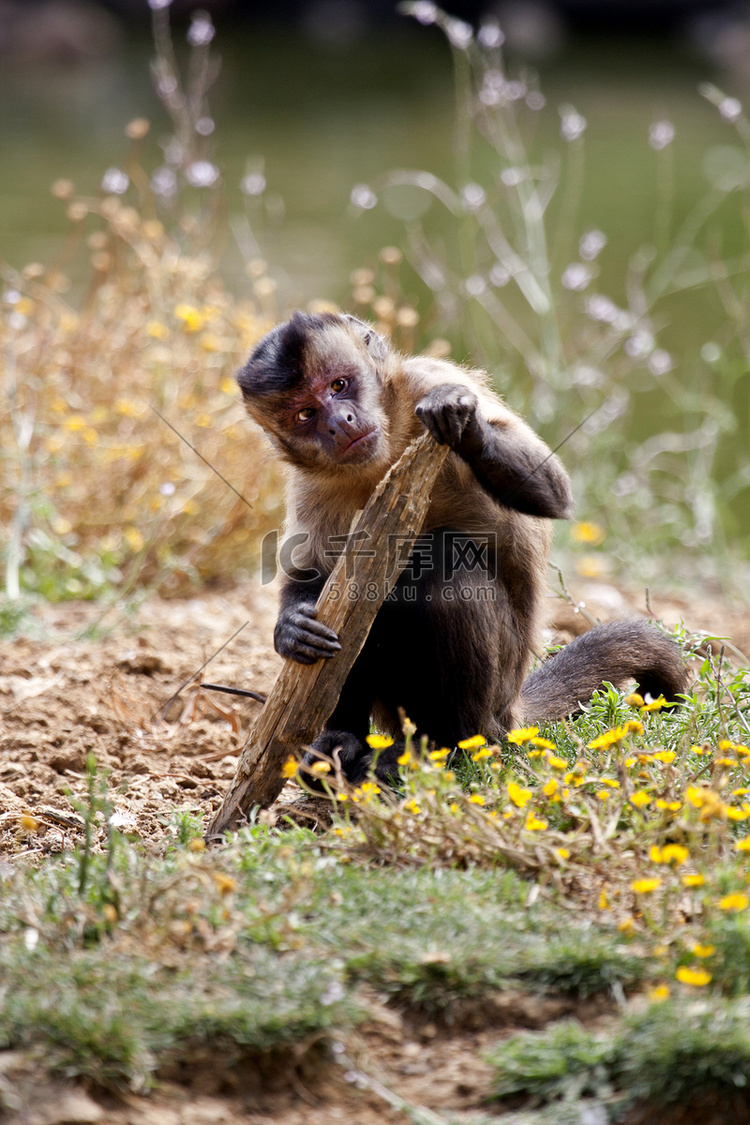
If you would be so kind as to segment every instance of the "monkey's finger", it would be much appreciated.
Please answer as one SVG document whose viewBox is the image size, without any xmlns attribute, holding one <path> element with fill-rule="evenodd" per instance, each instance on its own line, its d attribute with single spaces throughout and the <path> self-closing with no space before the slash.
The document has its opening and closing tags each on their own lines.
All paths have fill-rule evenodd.
<svg viewBox="0 0 750 1125">
<path fill-rule="evenodd" d="M 307 634 L 314 638 L 338 643 L 338 637 L 335 631 L 325 624 L 317 620 L 313 611 L 301 611 L 292 618 L 292 623 L 295 629 L 301 634 Z"/>
<path fill-rule="evenodd" d="M 306 664 L 311 664 L 323 659 L 331 659 L 341 647 L 338 645 L 335 651 L 323 651 L 316 647 L 304 645 L 297 645 L 290 654 L 290 658 L 299 663 Z"/>
</svg>

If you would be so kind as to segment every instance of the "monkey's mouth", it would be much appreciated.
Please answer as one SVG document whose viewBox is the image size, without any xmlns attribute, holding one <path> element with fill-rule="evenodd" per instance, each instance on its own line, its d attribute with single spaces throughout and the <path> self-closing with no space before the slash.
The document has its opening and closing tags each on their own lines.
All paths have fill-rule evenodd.
<svg viewBox="0 0 750 1125">
<path fill-rule="evenodd" d="M 374 426 L 371 430 L 352 439 L 340 454 L 340 460 L 347 460 L 347 461 L 368 459 L 374 451 L 379 434 L 378 426 Z"/>
</svg>

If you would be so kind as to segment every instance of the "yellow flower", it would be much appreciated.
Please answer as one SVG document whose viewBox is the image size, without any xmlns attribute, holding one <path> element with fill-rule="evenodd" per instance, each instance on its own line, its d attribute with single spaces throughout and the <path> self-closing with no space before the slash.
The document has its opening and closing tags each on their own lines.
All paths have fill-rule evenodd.
<svg viewBox="0 0 750 1125">
<path fill-rule="evenodd" d="M 682 806 L 682 802 L 678 801 L 673 801 L 669 802 L 660 798 L 655 803 L 657 808 L 672 811 L 678 811 Z"/>
<path fill-rule="evenodd" d="M 732 795 L 737 796 L 743 796 L 750 792 L 750 788 L 742 787 L 732 791 Z"/>
<path fill-rule="evenodd" d="M 380 787 L 376 784 L 369 781 L 362 782 L 359 792 L 367 798 L 370 798 L 381 793 Z"/>
<path fill-rule="evenodd" d="M 563 859 L 568 859 L 570 854 L 568 849 L 561 847 L 556 850 L 556 854 Z"/>
<path fill-rule="evenodd" d="M 476 735 L 458 742 L 458 747 L 465 750 L 469 750 L 476 749 L 486 744 L 486 739 L 480 735 Z"/>
<path fill-rule="evenodd" d="M 548 823 L 545 819 L 538 818 L 532 810 L 530 810 L 527 815 L 524 828 L 529 831 L 540 831 L 544 830 L 548 827 Z"/>
<path fill-rule="evenodd" d="M 715 952 L 715 946 L 711 945 L 705 945 L 698 943 L 692 949 L 693 955 L 699 958 L 707 958 L 712 956 Z"/>
<path fill-rule="evenodd" d="M 736 743 L 730 740 L 720 740 L 717 747 L 722 751 L 731 751 L 745 755 L 750 755 L 750 749 L 745 745 Z"/>
<path fill-rule="evenodd" d="M 418 804 L 414 799 L 410 799 L 403 806 L 405 810 L 415 815 L 419 814 L 421 812 L 421 808 Z"/>
<path fill-rule="evenodd" d="M 492 757 L 492 751 L 488 747 L 484 746 L 485 747 L 480 748 L 476 753 L 472 755 L 472 761 L 477 762 Z"/>
<path fill-rule="evenodd" d="M 631 885 L 631 889 L 637 894 L 647 894 L 657 889 L 661 885 L 662 879 L 657 877 L 653 877 L 634 881 Z"/>
<path fill-rule="evenodd" d="M 669 844 L 660 849 L 658 846 L 652 846 L 649 853 L 651 861 L 658 864 L 672 864 L 677 867 L 686 862 L 689 857 L 689 852 L 687 848 L 681 845 Z"/>
<path fill-rule="evenodd" d="M 538 736 L 539 730 L 538 726 L 514 729 L 508 732 L 506 738 L 508 742 L 516 745 L 520 745 Z"/>
<path fill-rule="evenodd" d="M 628 936 L 632 936 L 635 928 L 635 923 L 633 917 L 628 917 L 618 924 L 618 930 Z"/>
<path fill-rule="evenodd" d="M 599 910 L 608 910 L 610 907 L 610 905 L 606 891 L 606 888 L 603 888 L 600 894 L 598 906 Z"/>
<path fill-rule="evenodd" d="M 366 736 L 366 740 L 369 746 L 375 750 L 383 750 L 393 745 L 394 739 L 388 736 L 376 734 L 371 734 Z"/>
<path fill-rule="evenodd" d="M 24 831 L 29 833 L 37 831 L 39 824 L 35 817 L 29 814 L 25 813 L 20 816 L 19 822 L 20 826 Z"/>
<path fill-rule="evenodd" d="M 596 793 L 596 798 L 602 801 L 605 801 L 609 799 L 610 795 L 609 791 L 605 789 L 606 790 L 601 790 Z"/>
<path fill-rule="evenodd" d="M 559 787 L 558 782 L 552 777 L 544 786 L 542 790 L 543 794 L 548 798 L 554 795 Z"/>
<path fill-rule="evenodd" d="M 561 758 L 549 755 L 547 759 L 548 763 L 553 769 L 564 770 L 568 769 L 568 762 Z"/>
<path fill-rule="evenodd" d="M 176 306 L 174 310 L 174 314 L 177 319 L 182 321 L 187 331 L 193 333 L 199 331 L 204 327 L 205 319 L 199 309 L 185 303 L 181 303 Z"/>
<path fill-rule="evenodd" d="M 201 838 L 195 838 L 191 839 L 188 845 L 188 850 L 195 853 L 203 852 L 206 848 L 205 841 Z"/>
<path fill-rule="evenodd" d="M 521 787 L 514 781 L 510 781 L 507 786 L 508 795 L 513 803 L 519 808 L 523 808 L 532 797 L 532 791 Z"/>
<path fill-rule="evenodd" d="M 727 768 L 731 768 L 736 767 L 739 763 L 737 759 L 723 757 L 715 759 L 715 764 Z"/>
<path fill-rule="evenodd" d="M 750 851 L 750 836 L 737 840 L 734 846 L 735 850 L 742 851 Z"/>
<path fill-rule="evenodd" d="M 341 802 L 348 801 L 348 794 L 342 791 L 338 791 L 336 794 L 336 799 Z"/>
<path fill-rule="evenodd" d="M 698 987 L 705 986 L 711 981 L 712 977 L 710 973 L 703 969 L 694 969 L 684 966 L 677 969 L 675 975 L 676 979 L 682 983 Z"/>
<path fill-rule="evenodd" d="M 605 537 L 605 532 L 601 525 L 594 522 L 576 522 L 571 529 L 571 537 L 577 542 L 597 546 L 602 543 Z"/>
<path fill-rule="evenodd" d="M 213 872 L 213 877 L 214 883 L 223 897 L 236 889 L 237 884 L 235 879 L 220 872 Z"/>
<path fill-rule="evenodd" d="M 629 799 L 631 804 L 640 809 L 646 807 L 651 801 L 651 796 L 646 791 L 642 790 L 633 793 Z"/>
<path fill-rule="evenodd" d="M 640 707 L 644 706 L 644 698 L 638 693 L 635 692 L 628 695 L 625 699 L 625 703 L 633 707 Z"/>
<path fill-rule="evenodd" d="M 677 756 L 674 751 L 660 751 L 653 754 L 653 759 L 667 764 L 671 764 Z"/>
<path fill-rule="evenodd" d="M 137 528 L 130 526 L 123 531 L 123 537 L 130 548 L 135 553 L 139 552 L 144 547 L 144 539 L 142 534 Z"/>
<path fill-rule="evenodd" d="M 702 874 L 696 873 L 684 875 L 681 880 L 684 887 L 695 887 L 705 885 L 705 878 Z"/>
<path fill-rule="evenodd" d="M 624 725 L 624 729 L 626 733 L 644 734 L 644 729 L 643 724 L 637 720 L 627 720 Z"/>
<path fill-rule="evenodd" d="M 750 807 L 746 804 L 739 809 L 727 806 L 725 806 L 725 811 L 727 818 L 736 821 L 744 820 L 750 818 Z"/>
<path fill-rule="evenodd" d="M 292 756 L 290 755 L 281 768 L 281 776 L 288 779 L 289 778 L 294 777 L 297 772 L 298 764 L 297 760 Z"/>
<path fill-rule="evenodd" d="M 615 779 L 605 778 L 600 779 L 603 784 L 613 789 L 619 789 L 620 785 L 619 781 Z"/>
<path fill-rule="evenodd" d="M 731 912 L 740 912 L 747 908 L 750 901 L 745 893 L 734 893 L 726 896 L 721 899 L 718 904 L 721 910 Z"/>
<path fill-rule="evenodd" d="M 451 751 L 447 748 L 442 748 L 437 750 L 436 750 L 429 753 L 429 759 L 434 762 L 443 762 L 449 755 Z"/>
<path fill-rule="evenodd" d="M 170 334 L 169 329 L 166 325 L 156 320 L 151 320 L 146 326 L 146 333 L 153 338 L 164 341 L 168 339 Z"/>
<path fill-rule="evenodd" d="M 318 775 L 327 775 L 331 770 L 331 764 L 324 761 L 315 761 L 310 767 L 310 771 Z"/>
<path fill-rule="evenodd" d="M 670 989 L 668 985 L 663 984 L 652 988 L 648 994 L 650 1000 L 654 1002 L 660 1002 L 666 1000 L 670 994 Z"/>
<path fill-rule="evenodd" d="M 476 804 L 481 806 L 485 805 L 485 798 L 479 794 L 475 793 L 469 797 L 470 803 Z"/>
<path fill-rule="evenodd" d="M 531 744 L 538 748 L 552 751 L 556 749 L 556 744 L 553 742 L 547 739 L 539 737 L 534 737 L 529 740 Z"/>
<path fill-rule="evenodd" d="M 657 699 L 645 704 L 642 709 L 645 712 L 651 712 L 659 710 L 668 704 L 666 698 L 661 694 Z"/>
<path fill-rule="evenodd" d="M 403 766 L 409 764 L 411 761 L 411 753 L 409 749 L 406 749 L 397 759 L 397 763 Z"/>
</svg>

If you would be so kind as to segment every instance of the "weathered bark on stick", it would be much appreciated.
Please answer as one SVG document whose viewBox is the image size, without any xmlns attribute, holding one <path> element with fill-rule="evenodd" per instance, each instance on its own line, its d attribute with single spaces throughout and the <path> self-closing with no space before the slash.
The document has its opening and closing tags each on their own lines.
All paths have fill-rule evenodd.
<svg viewBox="0 0 750 1125">
<path fill-rule="evenodd" d="M 286 661 L 249 736 L 227 795 L 208 829 L 207 838 L 215 839 L 237 825 L 252 806 L 267 807 L 275 800 L 285 783 L 280 770 L 290 755 L 296 755 L 318 735 L 336 706 L 343 684 L 366 639 L 377 612 L 406 565 L 415 539 L 421 530 L 436 479 L 448 450 L 426 433 L 414 441 L 379 484 L 350 533 L 344 550 L 317 601 L 317 617 L 337 632 L 342 650 L 332 659 L 305 665 Z"/>
</svg>

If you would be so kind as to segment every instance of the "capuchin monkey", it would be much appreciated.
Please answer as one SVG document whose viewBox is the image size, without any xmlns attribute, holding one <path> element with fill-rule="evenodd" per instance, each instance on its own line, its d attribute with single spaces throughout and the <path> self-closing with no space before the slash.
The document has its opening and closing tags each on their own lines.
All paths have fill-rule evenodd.
<svg viewBox="0 0 750 1125">
<path fill-rule="evenodd" d="M 263 338 L 237 376 L 249 415 L 263 427 L 290 468 L 287 500 L 288 534 L 299 537 L 292 568 L 287 568 L 273 641 L 278 654 L 303 664 L 335 658 L 340 646 L 335 632 L 316 619 L 315 603 L 355 516 L 408 444 L 427 429 L 437 441 L 450 447 L 433 492 L 424 527 L 404 572 L 380 609 L 328 723 L 307 754 L 306 761 L 335 756 L 346 779 L 357 785 L 374 766 L 382 781 L 398 777 L 400 708 L 429 740 L 449 749 L 478 732 L 493 741 L 520 723 L 563 717 L 576 711 L 605 680 L 620 686 L 635 678 L 641 692 L 673 701 L 687 686 L 680 649 L 653 626 L 637 619 L 598 627 L 576 639 L 527 676 L 531 656 L 539 644 L 543 594 L 554 519 L 568 519 L 573 507 L 569 480 L 560 461 L 522 419 L 492 390 L 487 374 L 433 358 L 402 356 L 370 327 L 351 315 L 297 313 Z M 365 740 L 372 724 L 397 739 L 392 747 L 373 756 Z"/>
</svg>

